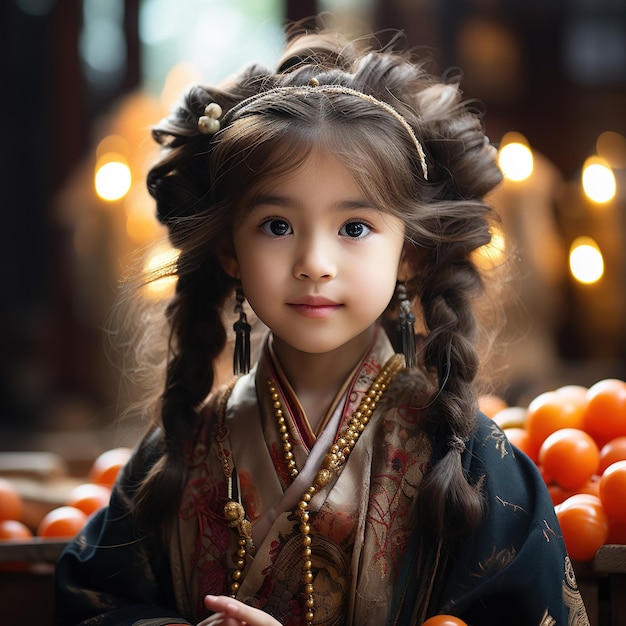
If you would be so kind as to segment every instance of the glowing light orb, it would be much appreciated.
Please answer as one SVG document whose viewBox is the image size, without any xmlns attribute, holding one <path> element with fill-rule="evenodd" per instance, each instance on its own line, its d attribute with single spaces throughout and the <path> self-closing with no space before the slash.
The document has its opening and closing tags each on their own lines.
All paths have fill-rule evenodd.
<svg viewBox="0 0 626 626">
<path fill-rule="evenodd" d="M 597 203 L 607 203 L 615 197 L 616 191 L 616 182 L 614 174 L 611 168 L 601 159 L 597 157 L 591 157 L 584 163 L 582 174 L 582 183 L 584 192 L 588 198 Z"/>
<path fill-rule="evenodd" d="M 498 163 L 505 177 L 510 180 L 517 181 L 521 181 L 529 178 L 533 171 L 534 161 L 532 152 L 528 145 L 520 141 L 513 141 L 501 147 L 498 156 Z"/>
<path fill-rule="evenodd" d="M 118 200 L 126 195 L 131 187 L 132 177 L 128 164 L 120 160 L 107 160 L 97 168 L 95 176 L 95 187 L 97 195 L 106 201 L 113 201 Z"/>
<path fill-rule="evenodd" d="M 592 239 L 588 237 L 579 237 L 573 241 L 570 247 L 569 261 L 570 271 L 575 280 L 583 284 L 592 284 L 597 282 L 603 276 L 604 270 L 604 262 L 602 254 L 596 242 Z"/>
</svg>

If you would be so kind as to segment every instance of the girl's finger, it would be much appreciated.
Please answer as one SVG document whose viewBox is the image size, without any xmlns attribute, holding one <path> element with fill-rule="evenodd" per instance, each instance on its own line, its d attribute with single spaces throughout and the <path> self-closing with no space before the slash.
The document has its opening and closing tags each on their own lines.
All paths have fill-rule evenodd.
<svg viewBox="0 0 626 626">
<path fill-rule="evenodd" d="M 261 610 L 249 606 L 241 602 L 225 596 L 205 596 L 205 605 L 211 610 L 223 612 L 230 618 L 232 618 L 242 624 L 246 624 L 249 626 L 280 626 L 279 622 L 269 615 Z"/>
</svg>

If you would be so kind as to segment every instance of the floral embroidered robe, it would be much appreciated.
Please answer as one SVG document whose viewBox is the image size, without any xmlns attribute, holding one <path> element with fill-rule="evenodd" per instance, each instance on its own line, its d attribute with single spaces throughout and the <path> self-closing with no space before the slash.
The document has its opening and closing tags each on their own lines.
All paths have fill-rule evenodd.
<svg viewBox="0 0 626 626">
<path fill-rule="evenodd" d="M 228 401 L 225 423 L 230 435 L 224 445 L 238 474 L 242 501 L 252 523 L 255 548 L 247 566 L 237 597 L 274 615 L 281 623 L 290 626 L 302 623 L 301 592 L 302 538 L 294 511 L 302 495 L 311 484 L 338 432 L 342 431 L 392 352 L 382 332 L 380 341 L 376 341 L 336 399 L 320 436 L 317 440 L 269 348 L 257 368 L 237 382 Z M 375 412 L 341 471 L 309 504 L 315 586 L 316 624 L 332 625 L 385 623 L 396 574 L 411 533 L 411 504 L 430 457 L 430 444 L 417 427 L 415 411 L 394 408 Z M 227 485 L 214 438 L 204 433 L 190 457 L 191 477 L 181 505 L 173 565 L 179 572 L 178 602 L 196 616 L 203 595 L 223 593 L 229 586 L 239 534 L 225 524 L 223 512 Z M 268 380 L 274 381 L 279 390 L 299 475 L 292 483 L 288 475 L 275 411 L 268 389 Z"/>
<path fill-rule="evenodd" d="M 225 522 L 223 508 L 228 499 L 227 484 L 214 431 L 215 420 L 208 407 L 196 444 L 188 449 L 189 477 L 176 521 L 165 542 L 152 535 L 142 536 L 134 526 L 128 502 L 137 479 L 125 471 L 117 482 L 109 508 L 95 515 L 59 559 L 56 576 L 59 624 L 159 626 L 172 623 L 195 624 L 208 615 L 202 604 L 203 595 L 229 593 L 238 533 Z M 309 503 L 315 585 L 315 624 L 345 626 L 407 626 L 422 622 L 416 613 L 417 563 L 420 558 L 435 558 L 435 545 L 419 553 L 420 534 L 413 507 L 419 485 L 433 453 L 428 438 L 420 431 L 418 410 L 381 402 L 340 472 Z M 379 332 L 373 345 L 339 393 L 318 437 L 311 431 L 293 393 L 267 347 L 255 370 L 238 380 L 227 403 L 224 420 L 229 433 L 223 444 L 238 481 L 234 483 L 253 527 L 254 548 L 250 550 L 237 597 L 272 614 L 285 626 L 302 624 L 302 543 L 294 510 L 333 441 L 392 352 L 385 333 Z M 508 625 L 541 626 L 588 624 L 547 491 L 531 461 L 511 447 L 494 423 L 479 415 L 479 427 L 462 458 L 469 477 L 486 495 L 488 515 L 481 529 L 432 569 L 427 614 L 452 613 L 464 618 L 470 626 Z M 288 476 L 275 411 L 268 392 L 268 380 L 274 381 L 279 390 L 299 473 L 293 482 Z"/>
</svg>

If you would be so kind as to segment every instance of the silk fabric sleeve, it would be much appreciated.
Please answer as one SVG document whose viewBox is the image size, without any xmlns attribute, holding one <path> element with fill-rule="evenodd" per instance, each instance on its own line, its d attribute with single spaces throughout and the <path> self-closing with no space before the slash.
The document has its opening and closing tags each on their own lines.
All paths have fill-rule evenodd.
<svg viewBox="0 0 626 626">
<path fill-rule="evenodd" d="M 453 614 L 465 620 L 469 626 L 549 626 L 565 624 L 572 626 L 588 626 L 588 620 L 565 547 L 552 502 L 538 470 L 528 457 L 512 447 L 502 432 L 490 419 L 480 415 L 478 431 L 469 443 L 463 457 L 464 467 L 473 482 L 481 487 L 487 506 L 486 518 L 477 532 L 462 542 L 438 572 L 429 605 L 428 615 Z M 412 571 L 405 564 L 401 580 L 403 602 L 396 623 L 405 626 L 413 623 L 411 615 L 416 593 L 411 594 Z M 413 555 L 419 540 L 419 530 L 414 537 Z"/>
</svg>

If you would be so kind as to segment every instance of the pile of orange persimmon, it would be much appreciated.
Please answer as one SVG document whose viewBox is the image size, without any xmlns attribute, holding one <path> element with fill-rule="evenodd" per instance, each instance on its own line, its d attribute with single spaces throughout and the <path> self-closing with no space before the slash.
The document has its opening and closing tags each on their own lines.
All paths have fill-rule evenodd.
<svg viewBox="0 0 626 626">
<path fill-rule="evenodd" d="M 481 408 L 501 426 L 511 442 L 529 456 L 537 465 L 547 485 L 552 498 L 569 554 L 575 561 L 589 561 L 594 557 L 598 549 L 606 544 L 626 544 L 626 382 L 619 379 L 603 379 L 589 387 L 568 385 L 540 394 L 531 401 L 527 408 L 507 406 L 492 395 L 481 398 Z"/>
<path fill-rule="evenodd" d="M 69 493 L 66 503 L 49 511 L 41 520 L 36 528 L 31 528 L 22 521 L 24 501 L 21 495 L 9 480 L 0 477 L 0 546 L 2 541 L 27 541 L 33 537 L 66 539 L 75 536 L 83 526 L 89 515 L 108 504 L 113 483 L 119 471 L 130 455 L 131 450 L 127 448 L 115 448 L 104 452 L 92 464 L 86 481 L 75 486 Z"/>
</svg>

